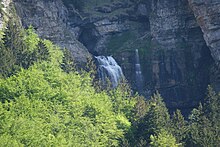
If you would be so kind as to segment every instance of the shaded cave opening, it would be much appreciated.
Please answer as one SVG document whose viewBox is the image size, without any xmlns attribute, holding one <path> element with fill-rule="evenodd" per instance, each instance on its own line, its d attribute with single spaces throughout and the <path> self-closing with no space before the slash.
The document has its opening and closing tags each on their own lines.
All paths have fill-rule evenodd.
<svg viewBox="0 0 220 147">
<path fill-rule="evenodd" d="M 183 81 L 184 85 L 178 85 L 174 87 L 167 88 L 160 91 L 168 108 L 170 113 L 172 113 L 178 109 L 181 110 L 182 114 L 187 118 L 193 108 L 197 108 L 200 102 L 203 103 L 206 96 L 207 90 L 208 85 L 212 84 L 210 80 L 211 74 L 210 75 L 212 66 L 215 64 L 210 50 L 206 44 L 204 44 L 201 49 L 200 52 L 200 57 L 197 62 L 197 65 L 191 65 L 193 64 L 192 60 L 194 59 L 192 58 L 186 59 L 186 66 L 188 66 L 185 81 Z M 165 98 L 170 98 L 168 99 L 172 101 L 171 102 L 167 99 Z"/>
<path fill-rule="evenodd" d="M 81 27 L 81 32 L 79 36 L 79 39 L 78 39 L 88 50 L 92 55 L 97 56 L 99 55 L 97 51 L 95 49 L 97 43 L 99 39 L 97 36 L 97 34 L 96 30 L 95 30 L 93 25 L 87 25 L 87 27 Z"/>
</svg>

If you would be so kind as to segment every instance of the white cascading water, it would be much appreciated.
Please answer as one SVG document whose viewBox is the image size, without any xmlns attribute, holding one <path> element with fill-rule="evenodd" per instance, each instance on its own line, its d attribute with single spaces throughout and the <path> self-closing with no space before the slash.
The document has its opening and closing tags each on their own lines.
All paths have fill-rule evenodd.
<svg viewBox="0 0 220 147">
<path fill-rule="evenodd" d="M 106 84 L 108 82 L 105 80 L 109 79 L 111 83 L 113 88 L 117 87 L 117 86 L 119 82 L 123 77 L 123 73 L 121 68 L 117 63 L 113 57 L 109 56 L 105 57 L 106 56 L 96 56 L 95 58 L 97 59 L 98 63 L 98 70 L 99 78 L 100 78 L 102 82 Z"/>
<path fill-rule="evenodd" d="M 140 93 L 144 92 L 143 91 L 143 87 L 144 83 L 143 85 L 144 80 L 143 82 L 143 77 L 141 69 L 139 56 L 138 49 L 136 49 L 135 52 L 135 69 L 136 83 L 137 91 Z"/>
</svg>

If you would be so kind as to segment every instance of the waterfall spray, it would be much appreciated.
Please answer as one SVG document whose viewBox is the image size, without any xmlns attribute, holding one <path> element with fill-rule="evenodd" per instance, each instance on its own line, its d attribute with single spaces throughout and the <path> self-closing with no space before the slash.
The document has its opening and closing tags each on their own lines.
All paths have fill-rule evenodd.
<svg viewBox="0 0 220 147">
<path fill-rule="evenodd" d="M 99 78 L 101 79 L 102 83 L 106 84 L 107 83 L 107 79 L 109 79 L 111 83 L 113 88 L 117 87 L 117 86 L 119 82 L 123 77 L 123 73 L 121 68 L 117 63 L 113 57 L 109 56 L 105 57 L 106 56 L 96 56 L 95 58 L 97 59 L 98 63 L 98 70 Z"/>
</svg>

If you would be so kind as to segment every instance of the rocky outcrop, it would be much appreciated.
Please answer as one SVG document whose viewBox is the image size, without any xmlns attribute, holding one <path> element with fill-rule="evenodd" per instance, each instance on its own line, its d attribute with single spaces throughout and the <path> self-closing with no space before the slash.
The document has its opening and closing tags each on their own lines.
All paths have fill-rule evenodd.
<svg viewBox="0 0 220 147">
<path fill-rule="evenodd" d="M 159 89 L 169 108 L 177 108 L 188 109 L 197 105 L 199 101 L 203 98 L 208 84 L 210 81 L 210 77 L 209 72 L 213 61 L 209 50 L 203 37 L 203 34 L 199 25 L 198 25 L 193 12 L 190 8 L 187 0 L 172 0 L 155 1 L 149 0 L 136 2 L 126 1 L 118 1 L 113 3 L 106 1 L 99 4 L 85 4 L 85 7 L 89 9 L 79 11 L 80 21 L 75 21 L 75 19 L 70 19 L 71 25 L 73 27 L 79 27 L 80 29 L 78 38 L 89 50 L 93 55 L 113 55 L 120 64 L 121 65 L 126 77 L 132 85 L 133 89 L 138 89 L 135 80 L 135 71 L 134 60 L 135 50 L 138 49 L 139 51 L 144 78 L 144 95 L 148 97 L 149 91 L 152 92 Z M 73 10 L 72 16 L 76 16 L 76 14 Z"/>
<path fill-rule="evenodd" d="M 212 1 L 208 0 L 202 0 L 198 1 L 194 0 L 188 0 L 190 6 L 193 11 L 197 21 L 203 32 L 204 40 L 205 38 L 206 43 L 210 50 L 213 58 L 215 61 L 215 65 L 213 65 L 210 76 L 211 76 L 211 83 L 217 91 L 220 91 L 220 44 L 220 1 L 216 0 Z"/>
<path fill-rule="evenodd" d="M 0 31 L 3 27 L 3 16 L 1 12 L 0 15 Z"/>
<path fill-rule="evenodd" d="M 192 0 L 188 0 L 189 2 L 189 4 L 193 11 L 197 21 L 202 30 L 204 34 L 204 38 L 207 44 L 207 45 L 210 49 L 213 57 L 216 63 L 220 64 L 220 1 L 216 0 Z"/>
<path fill-rule="evenodd" d="M 209 71 L 212 63 L 212 58 L 209 49 L 206 44 L 203 38 L 203 34 L 189 6 L 187 1 L 179 0 L 172 1 L 168 0 L 161 1 L 152 1 L 152 13 L 150 19 L 151 32 L 152 36 L 152 42 L 157 45 L 151 48 L 153 51 L 152 56 L 152 60 L 153 84 L 155 88 L 159 90 L 166 99 L 165 100 L 169 107 L 173 107 L 184 108 L 194 107 L 204 96 L 207 86 L 210 81 Z"/>
<path fill-rule="evenodd" d="M 144 90 L 143 94 L 148 98 L 155 90 L 159 90 L 166 102 L 169 108 L 178 108 L 187 110 L 197 105 L 200 100 L 204 97 L 208 83 L 218 83 L 218 76 L 219 67 L 214 64 L 219 62 L 220 58 L 219 48 L 219 41 L 220 37 L 219 28 L 219 8 L 220 6 L 218 1 L 208 1 L 202 0 L 198 1 L 190 0 L 142 0 L 138 1 L 130 0 L 103 0 L 98 3 L 94 0 L 73 1 L 65 0 L 48 1 L 40 0 L 14 0 L 17 11 L 25 27 L 32 25 L 36 28 L 38 34 L 44 38 L 49 39 L 63 47 L 67 47 L 71 50 L 77 61 L 85 63 L 85 59 L 88 54 L 87 50 L 94 55 L 112 55 L 122 67 L 125 76 L 128 80 L 134 90 L 138 89 L 135 80 L 135 50 L 138 48 L 144 84 Z"/>
<path fill-rule="evenodd" d="M 89 54 L 86 48 L 76 39 L 76 34 L 75 36 L 76 31 L 69 27 L 67 22 L 68 12 L 66 8 L 63 4 L 62 0 L 51 1 L 39 0 L 25 0 L 27 1 L 19 0 L 14 0 L 15 5 L 17 12 L 21 19 L 23 27 L 27 27 L 31 25 L 35 28 L 40 37 L 51 40 L 53 42 L 57 44 L 61 47 L 70 49 L 74 58 L 77 63 L 86 63 L 87 60 L 86 60 L 89 55 Z"/>
<path fill-rule="evenodd" d="M 9 6 L 11 2 L 11 0 L 4 0 L 0 1 L 0 30 L 3 29 L 4 25 L 4 22 L 7 21 L 7 16 L 3 16 L 4 13 L 7 14 Z"/>
<path fill-rule="evenodd" d="M 95 55 L 112 55 L 121 65 L 126 77 L 129 81 L 134 89 L 136 88 L 135 77 L 135 65 L 134 61 L 135 49 L 140 49 L 141 57 L 142 59 L 146 59 L 149 61 L 140 60 L 144 63 L 143 66 L 147 64 L 150 65 L 150 61 L 147 57 L 151 54 L 146 55 L 148 51 L 150 41 L 149 22 L 148 16 L 150 15 L 150 5 L 146 5 L 147 1 L 143 3 L 138 3 L 126 0 L 113 1 L 109 0 L 105 0 L 96 4 L 95 1 L 83 1 L 84 9 L 80 8 L 69 3 L 65 3 L 69 13 L 68 21 L 72 29 L 79 28 L 77 39 L 82 43 L 88 48 L 89 52 Z M 149 73 L 150 68 L 146 68 Z"/>
</svg>

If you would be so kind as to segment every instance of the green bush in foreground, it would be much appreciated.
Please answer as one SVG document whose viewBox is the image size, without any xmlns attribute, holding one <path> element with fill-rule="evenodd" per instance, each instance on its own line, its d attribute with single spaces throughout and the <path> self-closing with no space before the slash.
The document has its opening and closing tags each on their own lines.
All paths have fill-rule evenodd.
<svg viewBox="0 0 220 147">
<path fill-rule="evenodd" d="M 1 99 L 0 108 L 1 109 L 0 136 L 1 142 L 3 146 L 17 145 L 32 146 L 49 146 L 53 145 L 57 146 L 61 146 L 65 145 L 70 146 L 109 146 L 111 145 L 118 146 L 123 136 L 129 128 L 131 124 L 123 111 L 118 112 L 114 110 L 112 100 L 107 94 L 103 92 L 97 93 L 91 85 L 91 80 L 89 74 L 80 75 L 76 72 L 67 74 L 55 65 L 44 62 L 42 63 L 38 63 L 32 66 L 28 70 L 23 70 L 15 75 L 8 78 L 0 80 L 0 95 Z M 128 106 L 132 108 L 134 103 L 132 100 L 121 99 L 120 102 L 127 103 L 125 106 L 121 106 L 121 109 Z M 118 101 L 121 97 L 117 97 Z"/>
<path fill-rule="evenodd" d="M 103 91 L 98 92 L 92 85 L 92 80 L 89 72 L 81 72 L 81 74 L 74 70 L 69 70 L 66 73 L 61 67 L 66 64 L 70 65 L 69 61 L 66 63 L 63 52 L 49 41 L 40 39 L 33 33 L 33 29 L 29 28 L 26 35 L 24 37 L 25 55 L 32 58 L 25 59 L 28 64 L 26 64 L 18 58 L 14 65 L 19 67 L 17 71 L 0 79 L 0 146 L 119 146 L 124 137 L 131 125 L 129 118 L 132 110 L 135 104 L 134 98 L 130 95 L 121 94 L 123 89 L 119 88 L 112 91 L 110 95 Z M 6 41 L 2 41 L 2 46 L 10 48 L 10 38 Z M 17 57 L 20 54 L 19 49 L 14 51 L 13 51 Z M 17 45 L 12 46 L 15 50 Z"/>
</svg>

